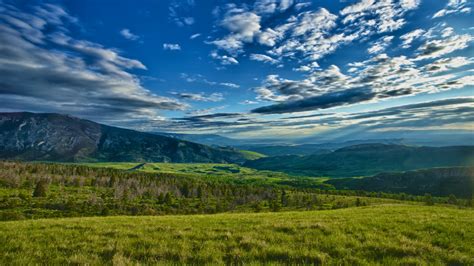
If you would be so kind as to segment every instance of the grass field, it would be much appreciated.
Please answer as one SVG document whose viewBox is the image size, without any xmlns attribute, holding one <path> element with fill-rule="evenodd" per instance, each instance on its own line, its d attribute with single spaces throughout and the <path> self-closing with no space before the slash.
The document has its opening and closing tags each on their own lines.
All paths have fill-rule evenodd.
<svg viewBox="0 0 474 266">
<path fill-rule="evenodd" d="M 5 222 L 0 222 L 0 264 L 100 264 L 105 263 L 124 264 L 147 263 L 240 264 L 268 263 L 279 264 L 298 263 L 363 265 L 370 264 L 391 265 L 395 264 L 412 265 L 474 265 L 474 210 L 427 206 L 393 205 L 382 205 L 334 210 L 302 212 L 223 214 L 211 215 L 119 217 L 51 219 Z"/>
<path fill-rule="evenodd" d="M 205 178 L 206 180 L 227 181 L 234 183 L 243 183 L 288 184 L 307 187 L 327 187 L 328 185 L 322 183 L 328 178 L 320 177 L 315 177 L 293 176 L 281 172 L 262 170 L 258 170 L 234 164 L 198 163 L 151 163 L 117 162 L 101 162 L 97 163 L 78 163 L 84 165 L 91 167 L 104 168 L 110 168 L 122 170 L 136 171 L 150 173 L 166 173 L 173 174 L 177 176 L 181 176 L 201 178 Z"/>
</svg>

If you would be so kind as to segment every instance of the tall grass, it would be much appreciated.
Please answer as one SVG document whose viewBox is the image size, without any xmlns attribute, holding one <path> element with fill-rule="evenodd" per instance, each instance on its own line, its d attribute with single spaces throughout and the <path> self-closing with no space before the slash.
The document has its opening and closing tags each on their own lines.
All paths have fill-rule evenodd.
<svg viewBox="0 0 474 266">
<path fill-rule="evenodd" d="M 258 213 L 145 217 L 118 217 L 51 219 L 8 222 L 0 222 L 0 265 L 21 264 L 133 264 L 137 263 L 154 264 L 183 263 L 198 264 L 258 264 L 262 263 L 281 264 L 336 264 L 357 265 L 372 264 L 391 265 L 395 264 L 430 265 L 474 265 L 474 210 L 435 206 L 382 205 L 374 206 L 323 211 L 267 213 Z"/>
</svg>

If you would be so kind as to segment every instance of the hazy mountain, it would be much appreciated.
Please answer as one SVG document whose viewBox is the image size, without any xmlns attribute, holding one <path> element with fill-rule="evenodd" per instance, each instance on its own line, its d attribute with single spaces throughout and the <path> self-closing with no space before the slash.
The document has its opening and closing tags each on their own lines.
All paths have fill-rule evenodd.
<svg viewBox="0 0 474 266">
<path fill-rule="evenodd" d="M 440 167 L 463 166 L 470 166 L 474 165 L 474 146 L 425 147 L 406 146 L 402 145 L 374 144 L 362 144 L 347 147 L 325 154 L 319 154 L 304 156 L 298 156 L 294 155 L 275 157 L 269 157 L 247 162 L 244 165 L 252 168 L 287 172 L 306 175 L 319 176 L 349 177 L 354 176 L 366 176 L 388 171 L 404 171 L 425 168 Z"/>
<path fill-rule="evenodd" d="M 383 144 L 403 144 L 405 140 L 401 139 L 384 139 L 372 140 L 358 140 L 342 142 L 334 143 L 308 144 L 284 145 L 246 145 L 236 146 L 237 148 L 247 150 L 253 151 L 270 156 L 295 155 L 301 155 L 322 154 L 331 152 L 337 149 L 349 146 L 360 144 L 376 143 Z"/>
<path fill-rule="evenodd" d="M 172 138 L 99 124 L 94 122 L 60 114 L 39 114 L 24 112 L 20 113 L 0 113 L 0 159 L 68 161 L 143 161 L 166 162 L 244 162 L 245 156 L 239 151 L 228 148 L 218 148 Z"/>
<path fill-rule="evenodd" d="M 154 134 L 176 138 L 190 141 L 202 144 L 216 146 L 228 146 L 235 147 L 242 146 L 249 147 L 255 145 L 266 145 L 270 144 L 281 145 L 288 145 L 289 141 L 284 141 L 280 139 L 241 139 L 231 138 L 223 136 L 216 134 L 184 134 L 180 133 L 158 132 L 149 132 Z"/>
<path fill-rule="evenodd" d="M 325 182 L 332 185 L 337 189 L 361 190 L 370 191 L 378 191 L 394 193 L 405 193 L 417 195 L 424 195 L 426 192 L 436 196 L 448 196 L 452 194 L 458 197 L 465 198 L 472 198 L 474 189 L 474 167 L 455 167 L 453 168 L 436 168 L 413 171 L 409 171 L 400 173 L 382 173 L 371 177 L 361 178 L 353 178 L 331 179 Z"/>
<path fill-rule="evenodd" d="M 426 130 L 404 130 L 382 131 L 365 131 L 347 132 L 343 129 L 335 131 L 297 139 L 293 140 L 295 144 L 322 143 L 341 143 L 353 141 L 370 140 L 374 143 L 383 143 L 384 140 L 396 139 L 401 140 L 403 144 L 408 145 L 433 146 L 456 146 L 473 145 L 474 141 L 474 135 L 472 130 L 456 130 L 448 129 Z"/>
<path fill-rule="evenodd" d="M 239 145 L 237 144 L 241 142 L 238 140 L 225 137 L 215 134 L 182 134 L 178 133 L 156 132 L 151 132 L 154 134 L 170 137 L 185 140 L 194 142 L 207 145 L 220 146 L 230 146 Z"/>
</svg>

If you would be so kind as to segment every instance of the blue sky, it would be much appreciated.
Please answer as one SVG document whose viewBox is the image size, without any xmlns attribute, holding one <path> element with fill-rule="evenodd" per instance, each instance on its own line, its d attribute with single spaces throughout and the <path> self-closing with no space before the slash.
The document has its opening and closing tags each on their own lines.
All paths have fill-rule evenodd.
<svg viewBox="0 0 474 266">
<path fill-rule="evenodd" d="M 147 131 L 165 131 L 187 133 L 215 133 L 240 138 L 294 138 L 352 134 L 356 127 L 358 132 L 385 132 L 434 130 L 473 131 L 474 117 L 474 63 L 472 2 L 460 0 L 441 1 L 411 0 L 304 1 L 292 0 L 222 1 L 175 0 L 169 1 L 4 1 L 0 2 L 0 59 L 2 63 L 0 67 L 0 111 L 60 112 L 113 125 Z"/>
</svg>

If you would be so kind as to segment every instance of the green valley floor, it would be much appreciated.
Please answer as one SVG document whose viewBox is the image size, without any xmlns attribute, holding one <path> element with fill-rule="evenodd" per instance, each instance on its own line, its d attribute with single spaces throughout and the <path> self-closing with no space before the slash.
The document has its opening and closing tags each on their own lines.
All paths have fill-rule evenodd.
<svg viewBox="0 0 474 266">
<path fill-rule="evenodd" d="M 304 264 L 391 265 L 395 264 L 432 265 L 474 265 L 474 211 L 470 209 L 460 209 L 452 207 L 389 204 L 383 205 L 319 211 L 264 213 L 245 213 L 174 216 L 125 216 L 47 219 L 0 222 L 0 265 L 23 264 L 112 264 L 123 265 L 140 263 L 149 264 L 187 263 L 192 264 Z"/>
</svg>

